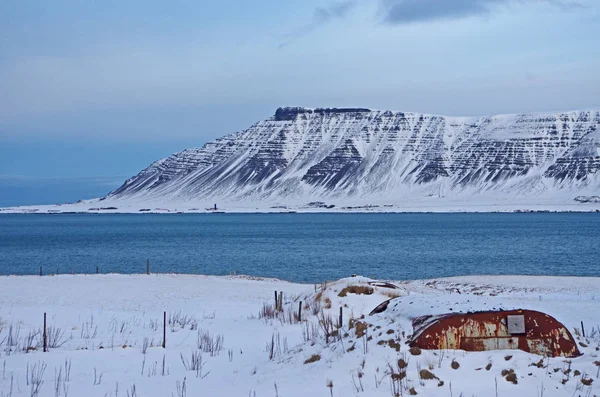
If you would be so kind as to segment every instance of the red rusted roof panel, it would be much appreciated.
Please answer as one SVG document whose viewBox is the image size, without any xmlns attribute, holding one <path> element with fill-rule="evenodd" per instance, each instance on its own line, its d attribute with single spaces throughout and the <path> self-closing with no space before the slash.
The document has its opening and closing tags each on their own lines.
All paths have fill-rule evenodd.
<svg viewBox="0 0 600 397">
<path fill-rule="evenodd" d="M 507 311 L 489 311 L 483 312 L 446 314 L 438 316 L 426 316 L 413 319 L 413 333 L 412 344 L 424 349 L 460 349 L 468 351 L 478 351 L 504 349 L 517 349 L 545 356 L 556 356 L 573 357 L 581 355 L 576 343 L 569 331 L 564 325 L 549 315 L 534 310 L 511 310 Z M 508 315 L 513 323 L 509 326 Z M 520 333 L 513 333 L 516 329 Z"/>
</svg>

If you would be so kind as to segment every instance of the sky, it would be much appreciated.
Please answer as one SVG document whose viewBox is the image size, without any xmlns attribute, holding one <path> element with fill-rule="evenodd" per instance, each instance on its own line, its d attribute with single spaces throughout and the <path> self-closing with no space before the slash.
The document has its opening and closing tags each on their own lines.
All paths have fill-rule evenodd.
<svg viewBox="0 0 600 397">
<path fill-rule="evenodd" d="M 3 0 L 0 4 L 0 206 L 71 201 L 102 196 L 157 159 L 247 127 L 272 115 L 278 106 L 337 107 L 361 107 L 464 116 L 600 108 L 600 3 L 596 0 L 252 0 L 173 0 L 168 2 L 153 0 Z"/>
</svg>

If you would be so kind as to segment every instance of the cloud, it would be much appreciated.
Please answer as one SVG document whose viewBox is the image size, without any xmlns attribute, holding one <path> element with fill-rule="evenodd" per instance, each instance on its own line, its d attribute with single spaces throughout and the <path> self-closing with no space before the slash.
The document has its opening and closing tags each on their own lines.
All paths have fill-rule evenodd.
<svg viewBox="0 0 600 397">
<path fill-rule="evenodd" d="M 278 46 L 281 48 L 287 45 L 292 40 L 306 35 L 325 24 L 326 24 L 333 20 L 344 18 L 357 4 L 357 0 L 345 0 L 336 2 L 326 7 L 316 7 L 314 11 L 312 21 L 309 23 L 285 35 L 285 40 Z"/>
<path fill-rule="evenodd" d="M 328 7 L 316 7 L 314 14 L 314 19 L 313 24 L 320 24 L 325 23 L 333 19 L 337 18 L 341 18 L 347 15 L 350 10 L 356 5 L 356 1 L 352 0 L 343 1 L 334 3 Z"/>
<path fill-rule="evenodd" d="M 447 20 L 460 19 L 473 16 L 483 15 L 492 12 L 495 7 L 502 5 L 513 3 L 519 3 L 523 4 L 528 3 L 545 3 L 566 10 L 574 9 L 584 7 L 579 1 L 563 0 L 382 0 L 381 5 L 385 22 L 391 24 L 407 24 L 440 20 Z"/>
</svg>

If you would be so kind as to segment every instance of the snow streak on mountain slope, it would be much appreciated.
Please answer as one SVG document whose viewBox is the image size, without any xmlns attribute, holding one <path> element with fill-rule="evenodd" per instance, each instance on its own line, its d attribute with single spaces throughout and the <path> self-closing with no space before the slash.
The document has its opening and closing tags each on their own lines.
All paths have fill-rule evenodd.
<svg viewBox="0 0 600 397">
<path fill-rule="evenodd" d="M 273 117 L 257 123 L 246 130 L 212 141 L 200 148 L 186 150 L 154 163 L 107 196 L 113 199 L 123 199 L 188 201 L 204 199 L 224 199 L 236 201 L 348 198 L 385 198 L 425 196 L 468 197 L 487 194 L 532 197 L 551 196 L 560 192 L 568 194 L 598 192 L 600 185 L 600 111 L 578 111 L 553 114 L 530 114 L 469 118 L 434 116 L 421 114 L 361 109 L 327 109 L 279 108 Z"/>
</svg>

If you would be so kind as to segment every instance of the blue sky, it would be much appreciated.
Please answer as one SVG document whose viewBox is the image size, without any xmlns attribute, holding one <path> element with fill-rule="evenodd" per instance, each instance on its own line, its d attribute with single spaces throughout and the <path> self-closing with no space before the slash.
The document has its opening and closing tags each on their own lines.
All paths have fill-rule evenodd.
<svg viewBox="0 0 600 397">
<path fill-rule="evenodd" d="M 0 206 L 23 203 L 68 201 L 102 195 L 156 159 L 243 128 L 272 114 L 277 106 L 355 106 L 454 115 L 479 115 L 501 113 L 552 111 L 600 107 L 600 4 L 595 0 L 365 0 L 336 1 L 296 0 L 279 1 L 259 0 L 184 1 L 3 0 L 0 4 Z"/>
</svg>

